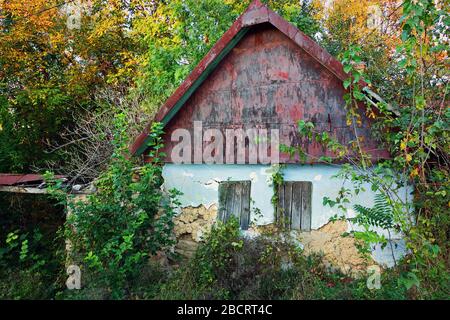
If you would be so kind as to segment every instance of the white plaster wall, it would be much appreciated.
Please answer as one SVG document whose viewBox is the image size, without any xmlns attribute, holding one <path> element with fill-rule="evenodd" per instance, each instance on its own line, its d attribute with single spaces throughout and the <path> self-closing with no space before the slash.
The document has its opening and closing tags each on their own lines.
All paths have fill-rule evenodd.
<svg viewBox="0 0 450 320">
<path fill-rule="evenodd" d="M 183 207 L 204 205 L 209 208 L 212 204 L 218 204 L 218 185 L 220 181 L 233 180 L 251 180 L 251 198 L 254 202 L 250 206 L 258 208 L 263 215 L 256 220 L 252 209 L 251 220 L 260 225 L 268 224 L 274 222 L 274 210 L 271 201 L 273 194 L 273 187 L 270 179 L 274 168 L 269 165 L 217 165 L 195 164 L 188 165 L 166 164 L 163 170 L 163 175 L 165 180 L 164 187 L 167 190 L 175 187 L 184 194 L 179 198 Z M 287 165 L 283 170 L 285 181 L 312 181 L 312 229 L 317 229 L 328 223 L 330 218 L 338 213 L 338 209 L 323 205 L 323 198 L 326 196 L 332 199 L 336 198 L 340 189 L 344 185 L 348 188 L 352 188 L 351 183 L 334 177 L 340 170 L 340 166 L 334 165 Z M 349 208 L 347 216 L 351 217 L 354 213 L 352 208 L 356 203 L 367 207 L 373 207 L 375 193 L 371 190 L 370 185 L 364 185 L 366 191 L 352 198 L 346 208 Z M 400 192 L 407 200 L 411 189 L 407 188 Z M 376 248 L 379 257 L 389 255 Z M 402 237 L 398 234 L 391 234 L 392 238 L 398 239 Z M 357 228 L 349 224 L 349 231 Z"/>
</svg>

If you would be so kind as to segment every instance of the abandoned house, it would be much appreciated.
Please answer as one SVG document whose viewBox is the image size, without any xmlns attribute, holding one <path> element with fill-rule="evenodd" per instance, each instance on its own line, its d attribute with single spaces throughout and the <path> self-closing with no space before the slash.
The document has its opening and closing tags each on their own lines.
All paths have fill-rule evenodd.
<svg viewBox="0 0 450 320">
<path fill-rule="evenodd" d="M 277 147 L 270 142 L 265 144 L 268 150 L 264 161 L 259 149 L 251 150 L 248 136 L 243 148 L 236 147 L 240 138 L 231 141 L 214 140 L 216 148 L 212 151 L 213 161 L 205 161 L 201 153 L 212 143 L 211 130 L 220 131 L 223 137 L 228 137 L 227 131 L 253 129 L 270 132 L 270 137 L 279 139 L 279 144 L 292 145 L 298 140 L 297 125 L 299 120 L 312 121 L 317 131 L 326 131 L 344 145 L 355 139 L 353 128 L 347 125 L 343 82 L 347 77 L 340 62 L 310 38 L 259 1 L 254 1 L 222 37 L 160 109 L 154 120 L 163 123 L 166 160 L 163 172 L 166 189 L 176 188 L 184 194 L 180 198 L 182 209 L 175 222 L 175 231 L 179 239 L 178 250 L 188 255 L 216 219 L 226 220 L 230 214 L 237 216 L 244 233 L 253 234 L 257 227 L 275 223 L 280 207 L 292 230 L 297 232 L 305 250 L 322 251 L 330 263 L 344 269 L 360 268 L 361 260 L 351 238 L 344 238 L 340 235 L 353 227 L 346 222 L 328 222 L 338 209 L 323 205 L 323 197 L 335 198 L 344 181 L 333 177 L 340 169 L 339 163 L 323 164 L 317 160 L 322 156 L 330 156 L 329 152 L 316 142 L 311 141 L 303 146 L 309 156 L 306 164 L 300 164 L 298 160 L 280 152 L 278 161 L 283 165 L 283 182 L 278 191 L 277 204 L 272 203 L 273 192 L 272 175 L 278 167 L 267 161 L 267 154 L 274 155 Z M 359 136 L 363 136 L 363 148 L 375 160 L 388 158 L 389 154 L 371 137 L 371 124 L 361 108 L 362 124 L 357 128 Z M 375 193 L 368 187 L 348 204 L 348 215 L 352 214 L 353 205 L 373 206 Z M 134 155 L 146 157 L 149 126 L 136 140 L 130 149 Z M 377 246 L 372 253 L 374 261 L 382 265 L 392 265 L 392 254 Z M 193 141 L 188 141 L 179 162 L 180 138 L 179 129 L 191 134 Z M 394 235 L 395 255 L 400 256 L 405 250 L 399 235 Z M 226 161 L 230 153 L 237 156 L 234 162 Z M 196 141 L 200 134 L 200 150 Z M 377 99 L 373 93 L 368 99 Z"/>
</svg>

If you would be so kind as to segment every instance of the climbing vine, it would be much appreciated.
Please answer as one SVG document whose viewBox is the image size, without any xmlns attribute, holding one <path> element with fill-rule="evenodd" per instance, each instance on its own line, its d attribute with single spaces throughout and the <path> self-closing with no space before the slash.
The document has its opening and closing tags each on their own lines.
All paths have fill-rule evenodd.
<svg viewBox="0 0 450 320">
<path fill-rule="evenodd" d="M 341 145 L 327 133 L 315 131 L 314 124 L 302 121 L 298 122 L 298 132 L 302 138 L 317 142 L 332 152 L 334 158 L 322 157 L 316 161 L 327 163 L 340 159 L 346 162 L 336 176 L 351 183 L 352 188 L 342 186 L 336 199 L 324 198 L 323 204 L 338 207 L 344 214 L 341 218 L 347 219 L 346 214 L 351 197 L 365 191 L 366 185 L 379 194 L 373 208 L 354 206 L 357 216 L 349 221 L 363 227 L 363 231 L 352 233 L 369 244 L 376 242 L 386 245 L 386 239 L 373 231 L 372 227 L 380 227 L 389 231 L 396 230 L 404 235 L 409 253 L 404 262 L 407 267 L 397 282 L 409 289 L 427 285 L 426 289 L 422 288 L 422 293 L 431 293 L 441 283 L 448 282 L 448 251 L 448 238 L 449 222 L 448 215 L 450 187 L 448 182 L 449 148 L 448 124 L 450 119 L 450 110 L 447 106 L 448 76 L 445 71 L 448 45 L 441 41 L 449 23 L 448 4 L 429 0 L 407 1 L 402 4 L 403 12 L 400 20 L 402 24 L 401 40 L 391 58 L 403 83 L 400 95 L 390 97 L 389 102 L 366 103 L 366 115 L 373 120 L 373 130 L 381 146 L 388 148 L 392 155 L 392 159 L 374 163 L 361 147 L 362 138 L 356 133 L 361 121 L 358 109 L 363 101 L 367 102 L 367 91 L 370 85 L 370 76 L 357 66 L 364 61 L 362 57 L 363 50 L 360 46 L 350 45 L 341 56 L 344 70 L 349 76 L 343 84 L 347 92 L 344 97 L 347 108 L 347 125 L 354 130 L 355 140 L 345 146 Z M 308 155 L 300 146 L 289 147 L 283 146 L 284 150 L 292 156 L 297 155 L 304 161 Z M 390 77 L 375 84 L 381 93 L 390 90 Z M 409 192 L 414 187 L 414 195 Z"/>
<path fill-rule="evenodd" d="M 273 194 L 271 200 L 272 205 L 274 210 L 275 220 L 277 222 L 278 226 L 282 226 L 285 225 L 281 219 L 280 218 L 280 214 L 278 213 L 279 207 L 278 209 L 279 195 L 279 190 L 282 185 L 284 181 L 284 175 L 283 173 L 284 165 L 273 165 L 271 169 L 272 173 L 270 178 L 271 180 L 273 190 Z"/>
</svg>

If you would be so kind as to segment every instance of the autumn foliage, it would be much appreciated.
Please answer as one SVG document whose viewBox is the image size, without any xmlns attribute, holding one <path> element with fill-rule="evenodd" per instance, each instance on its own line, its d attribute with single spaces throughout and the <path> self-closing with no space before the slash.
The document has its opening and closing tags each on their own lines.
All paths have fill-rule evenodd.
<svg viewBox="0 0 450 320">
<path fill-rule="evenodd" d="M 85 155 L 71 156 L 62 146 L 71 142 L 64 134 L 75 130 L 91 114 L 113 114 L 112 105 L 117 105 L 131 97 L 138 105 L 127 117 L 136 118 L 138 113 L 153 114 L 250 3 L 246 0 L 0 0 L 0 172 L 26 172 L 43 170 L 50 163 L 56 164 L 62 173 L 67 173 L 67 165 L 71 158 L 81 158 Z M 399 172 L 404 182 L 415 186 L 414 203 L 414 223 L 399 220 L 398 226 L 406 235 L 410 252 L 401 270 L 411 298 L 443 297 L 443 291 L 448 293 L 450 200 L 449 169 L 450 160 L 449 129 L 450 112 L 448 95 L 450 2 L 442 0 L 302 0 L 263 1 L 341 60 L 349 77 L 344 84 L 348 92 L 346 98 L 349 115 L 353 106 L 365 99 L 359 80 L 364 80 L 384 101 L 367 108 L 367 114 L 374 119 L 373 134 L 391 153 L 392 159 L 382 164 L 383 168 Z M 97 128 L 92 130 L 108 143 L 113 139 Z M 99 98 L 100 92 L 115 92 L 107 99 Z M 353 121 L 349 119 L 348 125 L 359 125 Z"/>
</svg>

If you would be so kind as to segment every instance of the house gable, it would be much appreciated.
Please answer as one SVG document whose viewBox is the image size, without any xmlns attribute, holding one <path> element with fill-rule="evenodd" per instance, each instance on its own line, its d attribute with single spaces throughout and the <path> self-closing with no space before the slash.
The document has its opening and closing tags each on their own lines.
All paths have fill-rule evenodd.
<svg viewBox="0 0 450 320">
<path fill-rule="evenodd" d="M 280 142 L 289 145 L 303 143 L 306 152 L 316 158 L 330 154 L 315 142 L 301 142 L 296 131 L 296 124 L 301 119 L 314 122 L 318 131 L 327 131 L 337 138 L 341 143 L 346 144 L 355 139 L 354 129 L 347 126 L 345 104 L 342 98 L 345 92 L 342 82 L 346 77 L 341 64 L 312 40 L 268 8 L 255 1 L 224 35 L 158 112 L 155 120 L 162 122 L 165 127 L 165 151 L 168 157 L 165 161 L 172 162 L 170 157 L 172 148 L 178 142 L 171 142 L 170 138 L 173 131 L 179 128 L 187 129 L 192 132 L 194 121 L 202 121 L 203 130 L 218 129 L 222 131 L 241 128 L 278 129 L 280 133 Z M 377 144 L 370 139 L 370 122 L 362 113 L 363 124 L 358 129 L 358 136 L 365 136 L 364 147 L 375 159 L 389 157 L 386 151 L 377 148 Z M 148 132 L 148 127 L 136 140 L 131 149 L 132 153 L 139 154 L 145 151 Z M 281 163 L 297 162 L 282 154 Z"/>
</svg>

